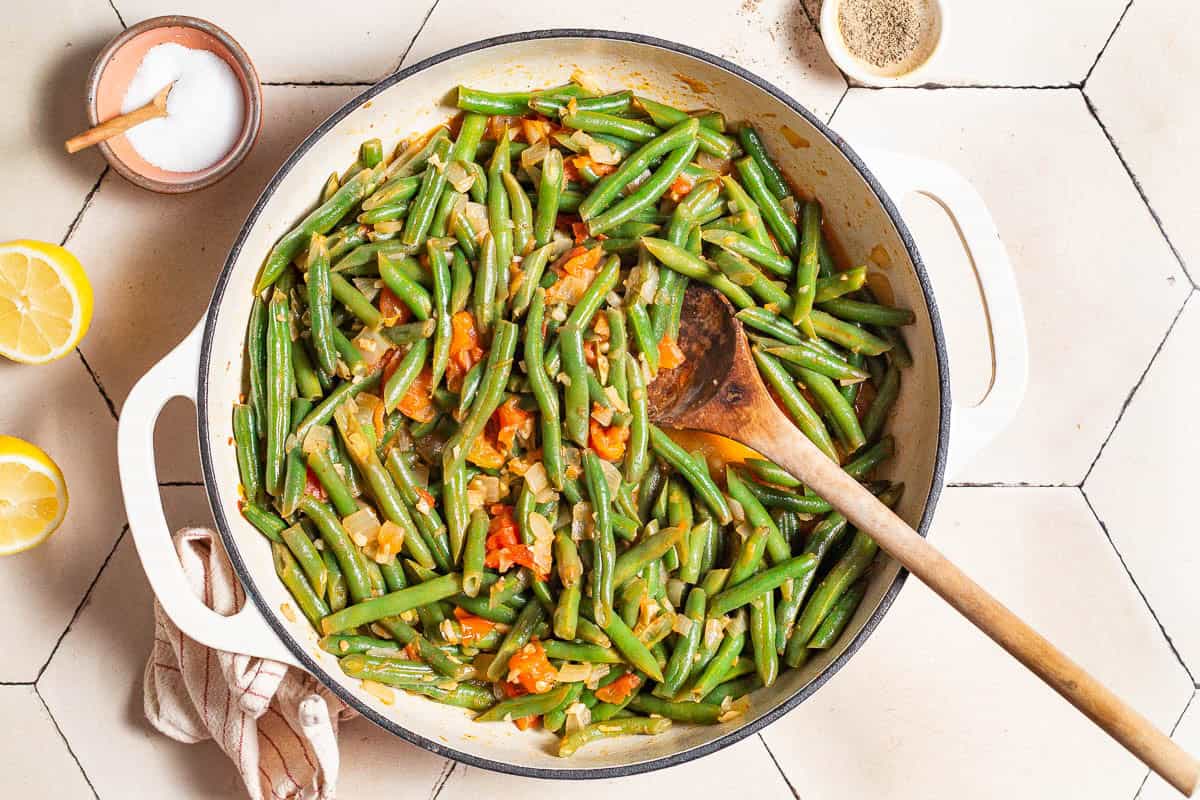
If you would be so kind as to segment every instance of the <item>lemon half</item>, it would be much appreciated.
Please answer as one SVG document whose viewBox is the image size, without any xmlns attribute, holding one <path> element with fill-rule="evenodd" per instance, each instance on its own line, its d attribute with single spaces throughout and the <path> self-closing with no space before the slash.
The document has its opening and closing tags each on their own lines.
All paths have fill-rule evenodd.
<svg viewBox="0 0 1200 800">
<path fill-rule="evenodd" d="M 61 471 L 51 458 L 39 448 L 23 440 L 9 436 L 0 436 L 0 556 L 21 552 L 39 544 L 51 535 L 61 524 L 68 506 L 68 495 L 65 481 Z"/>
<path fill-rule="evenodd" d="M 90 283 L 79 261 L 65 249 L 57 245 L 29 240 L 0 243 L 0 355 L 22 363 L 41 364 L 60 358 L 73 350 L 86 333 L 92 317 L 93 295 Z"/>
</svg>

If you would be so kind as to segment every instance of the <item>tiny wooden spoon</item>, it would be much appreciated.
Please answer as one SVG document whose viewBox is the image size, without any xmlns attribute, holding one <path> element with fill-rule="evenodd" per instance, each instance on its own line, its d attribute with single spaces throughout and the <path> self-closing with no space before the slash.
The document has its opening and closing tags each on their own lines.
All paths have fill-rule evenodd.
<svg viewBox="0 0 1200 800">
<path fill-rule="evenodd" d="M 878 545 L 1063 697 L 1178 790 L 1191 797 L 1200 779 L 1200 763 L 983 589 L 807 439 L 773 401 L 759 375 L 741 325 L 726 297 L 707 287 L 692 285 L 685 295 L 679 341 L 687 360 L 677 368 L 660 372 L 647 391 L 651 419 L 662 427 L 705 431 L 733 439 L 764 455 L 810 486 L 856 526 L 873 537 Z"/>
<path fill-rule="evenodd" d="M 173 81 L 155 95 L 147 104 L 130 112 L 114 117 L 67 140 L 65 146 L 67 152 L 72 154 L 122 133 L 146 121 L 167 116 L 167 98 L 174 85 Z"/>
</svg>

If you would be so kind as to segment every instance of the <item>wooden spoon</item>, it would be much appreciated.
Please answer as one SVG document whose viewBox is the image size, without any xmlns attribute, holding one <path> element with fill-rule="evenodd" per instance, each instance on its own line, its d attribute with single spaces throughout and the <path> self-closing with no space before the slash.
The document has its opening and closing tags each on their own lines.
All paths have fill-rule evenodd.
<svg viewBox="0 0 1200 800">
<path fill-rule="evenodd" d="M 707 287 L 692 285 L 687 291 L 683 307 L 679 342 L 687 360 L 677 368 L 660 372 L 647 391 L 651 419 L 662 427 L 705 431 L 733 439 L 764 455 L 803 481 L 964 616 L 1159 775 L 1188 797 L 1195 791 L 1200 774 L 1200 763 L 983 589 L 807 439 L 773 401 L 760 377 L 741 325 L 726 297 Z"/>
<path fill-rule="evenodd" d="M 167 98 L 175 83 L 173 80 L 155 95 L 147 104 L 130 112 L 114 117 L 67 140 L 64 145 L 68 153 L 74 153 L 120 134 L 146 121 L 167 116 Z"/>
</svg>

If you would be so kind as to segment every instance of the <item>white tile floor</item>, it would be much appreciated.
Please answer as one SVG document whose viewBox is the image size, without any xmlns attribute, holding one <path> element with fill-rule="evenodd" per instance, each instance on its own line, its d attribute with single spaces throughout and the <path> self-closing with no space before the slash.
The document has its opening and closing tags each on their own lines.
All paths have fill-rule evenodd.
<svg viewBox="0 0 1200 800">
<path fill-rule="evenodd" d="M 264 135 L 237 177 L 194 197 L 166 199 L 135 191 L 90 154 L 68 160 L 57 143 L 85 121 L 79 99 L 88 64 L 103 42 L 123 25 L 177 9 L 157 0 L 53 0 L 9 13 L 0 64 L 13 77 L 0 133 L 6 171 L 3 236 L 63 241 L 80 256 L 96 284 L 98 313 L 80 355 L 37 370 L 0 363 L 0 430 L 40 443 L 61 463 L 72 489 L 72 514 L 50 545 L 0 563 L 0 597 L 15 645 L 1 651 L 0 794 L 9 797 L 228 797 L 240 794 L 238 778 L 214 746 L 182 746 L 151 731 L 140 711 L 140 678 L 151 637 L 150 592 L 127 536 L 115 478 L 114 417 L 133 381 L 173 345 L 201 314 L 226 249 L 258 189 L 304 133 L 347 98 L 396 67 L 477 38 L 556 25 L 632 30 L 685 42 L 727 57 L 783 87 L 849 137 L 948 161 L 969 177 L 988 201 L 1016 268 L 1029 324 L 1032 361 L 1030 392 L 1017 421 L 945 492 L 932 536 L 948 553 L 1187 746 L 1200 750 L 1198 526 L 1185 510 L 1200 432 L 1193 415 L 1200 396 L 1194 361 L 1200 346 L 1200 305 L 1187 265 L 1200 251 L 1194 146 L 1200 120 L 1188 88 L 1200 81 L 1200 34 L 1193 5 L 1165 0 L 955 1 L 952 40 L 922 89 L 851 89 L 825 56 L 812 23 L 820 0 L 698 0 L 565 6 L 544 0 L 494 6 L 473 0 L 424 0 L 388 5 L 373 16 L 341 11 L 335 28 L 310 23 L 328 18 L 328 3 L 291 0 L 284 15 L 274 5 L 214 0 L 185 9 L 222 25 L 247 45 L 268 84 Z M 688 767 L 619 782 L 570 788 L 587 796 L 685 792 L 700 799 L 747 792 L 767 798 L 1168 798 L 1173 794 L 912 581 L 885 622 L 859 655 L 809 702 L 758 736 Z M 343 728 L 343 797 L 540 797 L 549 786 L 455 766 L 358 721 Z M 978 308 L 954 294 L 970 283 L 948 223 L 928 202 L 908 197 L 901 204 L 937 281 L 951 339 L 956 393 L 977 396 L 986 384 Z M 207 522 L 189 405 L 178 403 L 161 419 L 158 437 L 163 495 L 172 525 Z"/>
</svg>

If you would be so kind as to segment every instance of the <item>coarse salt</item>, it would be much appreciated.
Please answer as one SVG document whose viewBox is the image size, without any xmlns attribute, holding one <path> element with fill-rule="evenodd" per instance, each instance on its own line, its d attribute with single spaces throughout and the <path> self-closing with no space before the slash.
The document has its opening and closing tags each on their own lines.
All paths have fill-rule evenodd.
<svg viewBox="0 0 1200 800">
<path fill-rule="evenodd" d="M 243 91 L 237 76 L 224 60 L 210 51 L 190 48 L 170 42 L 154 46 L 144 55 L 124 96 L 121 111 L 127 113 L 145 105 L 166 85 L 175 82 L 167 98 L 167 116 L 150 120 L 127 131 L 125 135 L 133 149 L 150 164 L 170 172 L 192 172 L 204 169 L 219 161 L 232 150 L 242 131 L 245 114 Z"/>
</svg>

